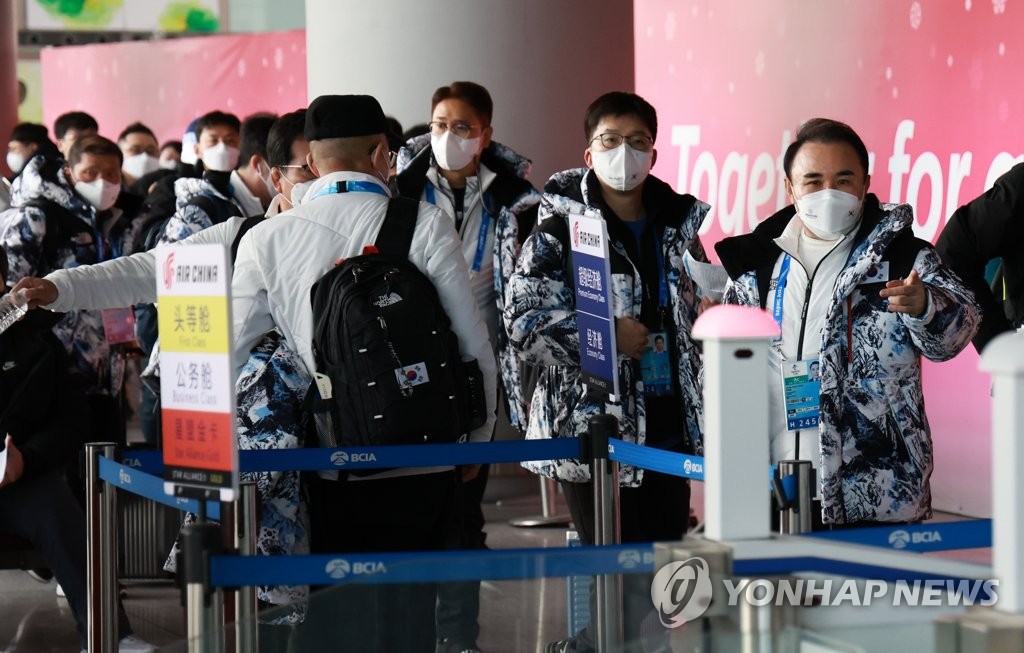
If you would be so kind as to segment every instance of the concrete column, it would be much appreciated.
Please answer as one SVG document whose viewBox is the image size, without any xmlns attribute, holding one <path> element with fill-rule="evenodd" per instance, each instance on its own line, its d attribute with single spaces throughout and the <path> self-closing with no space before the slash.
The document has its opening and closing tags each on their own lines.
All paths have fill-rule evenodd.
<svg viewBox="0 0 1024 653">
<path fill-rule="evenodd" d="M 617 0 L 430 0 L 386 0 L 363 3 L 340 3 L 335 0 L 306 0 L 308 86 L 310 99 L 325 93 L 368 93 L 377 97 L 385 111 L 406 126 L 429 121 L 431 95 L 437 87 L 458 80 L 476 81 L 488 88 L 494 101 L 494 138 L 534 160 L 532 182 L 540 187 L 552 172 L 583 165 L 583 114 L 590 102 L 605 91 L 634 89 L 634 50 L 632 2 Z"/>
<path fill-rule="evenodd" d="M 0 141 L 5 145 L 12 130 L 18 121 L 18 92 L 16 66 L 17 56 L 17 24 L 15 10 L 15 2 L 0 2 Z M 5 177 L 11 173 L 4 159 L 0 164 L 0 170 Z"/>
</svg>

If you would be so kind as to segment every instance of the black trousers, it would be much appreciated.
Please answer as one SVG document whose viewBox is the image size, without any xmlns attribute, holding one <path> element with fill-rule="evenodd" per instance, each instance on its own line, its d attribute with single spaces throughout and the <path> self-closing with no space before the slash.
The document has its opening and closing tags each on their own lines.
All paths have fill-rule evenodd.
<svg viewBox="0 0 1024 653">
<path fill-rule="evenodd" d="M 454 650 L 461 650 L 475 643 L 479 636 L 480 580 L 444 583 L 438 585 L 436 616 L 437 639 L 449 641 L 462 647 Z M 461 492 L 456 504 L 461 520 L 460 528 L 451 548 L 458 550 L 475 550 L 486 549 L 484 528 L 485 522 L 481 504 L 489 475 L 489 465 L 483 465 L 475 478 L 461 485 Z"/>
<path fill-rule="evenodd" d="M 448 472 L 372 480 L 324 481 L 318 478 L 310 484 L 311 547 L 314 553 L 357 553 L 443 550 L 457 528 L 456 498 L 457 493 L 455 472 Z M 299 650 L 315 650 L 433 652 L 435 645 L 435 609 L 436 583 L 341 585 L 319 591 L 312 596 L 306 622 L 297 634 Z"/>
<path fill-rule="evenodd" d="M 41 555 L 63 589 L 75 619 L 82 647 L 86 649 L 87 603 L 86 564 L 86 531 L 85 516 L 63 478 L 56 471 L 36 477 L 24 478 L 0 490 L 0 531 L 26 538 Z M 120 638 L 132 633 L 120 600 L 118 601 L 118 625 Z"/>
<path fill-rule="evenodd" d="M 620 487 L 620 534 L 622 543 L 680 540 L 685 533 L 689 519 L 690 487 L 688 479 L 645 470 L 641 486 L 634 488 Z M 623 617 L 625 641 L 629 643 L 639 643 L 642 636 L 641 627 L 653 608 L 650 597 L 651 574 L 629 574 L 623 576 Z M 593 482 L 573 483 L 560 481 L 573 521 L 582 544 L 594 545 L 594 509 Z M 595 649 L 596 636 L 589 623 L 574 638 L 575 651 L 591 651 Z M 596 613 L 596 591 L 592 584 L 590 595 L 590 609 L 592 615 Z M 643 638 L 649 638 L 648 629 L 644 628 Z"/>
</svg>

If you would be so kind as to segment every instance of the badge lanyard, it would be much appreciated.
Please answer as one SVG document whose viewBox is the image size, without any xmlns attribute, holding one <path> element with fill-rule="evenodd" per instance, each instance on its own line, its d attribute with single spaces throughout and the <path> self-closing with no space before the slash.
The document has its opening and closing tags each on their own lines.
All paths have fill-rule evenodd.
<svg viewBox="0 0 1024 653">
<path fill-rule="evenodd" d="M 779 275 L 776 284 L 773 309 L 773 315 L 775 320 L 779 326 L 781 333 L 782 327 L 783 307 L 783 303 L 790 265 L 791 258 L 789 254 L 786 254 L 780 269 Z"/>
<path fill-rule="evenodd" d="M 489 225 L 491 216 L 482 197 L 481 202 L 482 217 L 481 223 L 478 233 L 477 246 L 471 270 L 478 273 L 481 269 L 489 230 Z M 436 192 L 433 184 L 428 181 L 425 188 L 425 201 L 436 206 Z"/>
<path fill-rule="evenodd" d="M 375 193 L 390 198 L 389 193 L 382 187 L 376 183 L 359 181 L 348 180 L 350 181 L 338 182 L 320 190 L 307 201 L 311 201 L 325 195 L 330 195 L 348 192 L 364 192 Z"/>
</svg>

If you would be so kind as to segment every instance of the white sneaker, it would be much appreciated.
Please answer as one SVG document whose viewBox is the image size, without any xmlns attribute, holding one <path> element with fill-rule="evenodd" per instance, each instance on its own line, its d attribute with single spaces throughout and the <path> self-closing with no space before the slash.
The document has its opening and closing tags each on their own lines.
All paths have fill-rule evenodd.
<svg viewBox="0 0 1024 653">
<path fill-rule="evenodd" d="M 130 635 L 121 639 L 118 645 L 118 649 L 119 653 L 155 653 L 158 649 L 153 645 L 133 635 Z"/>
<path fill-rule="evenodd" d="M 58 583 L 56 586 L 56 595 L 61 598 L 66 598 L 66 595 L 61 585 Z"/>
</svg>

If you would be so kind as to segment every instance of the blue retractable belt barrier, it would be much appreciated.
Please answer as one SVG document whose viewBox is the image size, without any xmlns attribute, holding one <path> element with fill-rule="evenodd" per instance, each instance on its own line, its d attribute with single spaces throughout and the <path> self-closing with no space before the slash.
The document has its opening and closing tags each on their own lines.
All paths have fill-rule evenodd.
<svg viewBox="0 0 1024 653">
<path fill-rule="evenodd" d="M 483 443 L 416 445 L 402 445 L 371 447 L 278 449 L 239 451 L 240 472 L 311 471 L 444 466 L 579 458 L 579 441 L 573 437 L 547 440 L 504 441 Z M 160 452 L 137 452 L 122 457 L 126 466 L 143 470 L 153 474 L 162 473 L 162 461 Z"/>
<path fill-rule="evenodd" d="M 199 500 L 168 496 L 164 491 L 164 480 L 135 468 L 129 467 L 110 460 L 104 457 L 99 458 L 99 474 L 101 479 L 119 488 L 144 497 L 150 500 L 181 510 L 195 513 L 199 512 Z M 212 519 L 219 519 L 219 502 L 207 501 L 207 515 Z"/>
<path fill-rule="evenodd" d="M 879 527 L 815 532 L 804 534 L 807 536 L 836 541 L 909 551 L 924 552 L 942 551 L 992 547 L 992 523 L 990 519 L 975 520 L 944 522 L 937 522 L 889 527 Z"/>
<path fill-rule="evenodd" d="M 650 543 L 611 546 L 404 553 L 354 554 L 343 553 L 296 556 L 216 556 L 211 559 L 211 584 L 216 587 L 232 587 L 257 585 L 300 584 L 324 585 L 356 583 L 378 584 L 384 583 L 439 582 L 479 579 L 496 580 L 515 580 L 613 573 L 649 573 L 653 571 L 653 549 Z"/>
<path fill-rule="evenodd" d="M 611 439 L 609 443 L 609 459 L 642 468 L 700 481 L 704 481 L 703 457 L 694 456 L 672 452 L 626 442 L 618 439 Z"/>
</svg>

